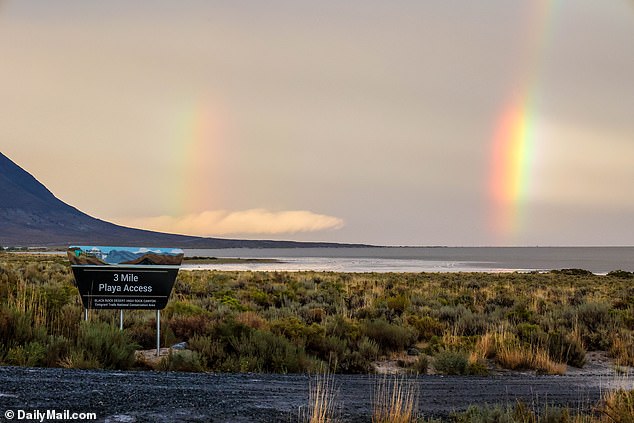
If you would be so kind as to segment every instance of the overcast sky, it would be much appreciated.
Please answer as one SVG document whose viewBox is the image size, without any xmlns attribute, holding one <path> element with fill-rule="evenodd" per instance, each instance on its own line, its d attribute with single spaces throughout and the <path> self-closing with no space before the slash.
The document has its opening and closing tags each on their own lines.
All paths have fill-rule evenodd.
<svg viewBox="0 0 634 423">
<path fill-rule="evenodd" d="M 158 230 L 206 236 L 356 242 L 390 245 L 634 245 L 634 2 L 630 0 L 510 1 L 401 0 L 145 1 L 72 1 L 0 0 L 0 151 L 33 174 L 60 199 L 96 217 L 118 223 Z M 494 139 L 506 109 L 523 100 L 531 134 L 531 155 L 525 160 L 524 190 L 505 204 L 496 204 L 491 193 Z M 496 225 L 501 207 L 514 224 Z"/>
</svg>

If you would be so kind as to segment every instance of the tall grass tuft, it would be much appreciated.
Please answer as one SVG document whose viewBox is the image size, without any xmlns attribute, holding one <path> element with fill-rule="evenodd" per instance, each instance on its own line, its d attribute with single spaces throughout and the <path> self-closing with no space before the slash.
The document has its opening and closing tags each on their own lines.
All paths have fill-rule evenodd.
<svg viewBox="0 0 634 423">
<path fill-rule="evenodd" d="M 338 421 L 338 417 L 339 408 L 336 402 L 336 396 L 337 392 L 332 374 L 327 371 L 324 373 L 320 373 L 316 375 L 309 380 L 309 403 L 306 412 L 300 417 L 300 421 L 310 423 L 334 423 Z"/>
<path fill-rule="evenodd" d="M 418 396 L 418 390 L 414 380 L 404 378 L 404 377 L 386 375 L 378 381 L 374 389 L 372 416 L 372 423 L 405 423 L 412 422 L 417 420 Z"/>
</svg>

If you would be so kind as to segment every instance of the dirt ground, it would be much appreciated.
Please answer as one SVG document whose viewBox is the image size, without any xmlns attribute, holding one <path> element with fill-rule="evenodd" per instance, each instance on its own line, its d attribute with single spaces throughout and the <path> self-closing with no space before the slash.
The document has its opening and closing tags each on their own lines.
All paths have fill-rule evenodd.
<svg viewBox="0 0 634 423">
<path fill-rule="evenodd" d="M 309 384 L 315 379 L 308 375 L 180 373 L 145 371 L 98 371 L 63 369 L 0 367 L 0 422 L 7 410 L 69 410 L 73 412 L 95 412 L 100 422 L 301 422 L 301 414 L 306 414 L 309 403 Z M 634 389 L 634 376 L 615 372 L 604 364 L 603 357 L 596 357 L 581 374 L 571 373 L 565 376 L 539 376 L 532 374 L 503 374 L 485 377 L 453 377 L 436 375 L 408 376 L 418 395 L 418 412 L 425 417 L 444 417 L 455 411 L 465 410 L 469 405 L 513 404 L 519 400 L 536 407 L 568 406 L 574 409 L 589 409 L 608 390 L 616 388 Z M 374 391 L 382 376 L 372 375 L 334 375 L 333 380 L 333 402 L 340 422 L 370 422 Z"/>
</svg>

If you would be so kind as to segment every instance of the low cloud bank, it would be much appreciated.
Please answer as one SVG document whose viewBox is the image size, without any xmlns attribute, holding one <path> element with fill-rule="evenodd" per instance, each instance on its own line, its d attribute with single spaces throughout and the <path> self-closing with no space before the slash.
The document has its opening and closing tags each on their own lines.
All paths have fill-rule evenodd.
<svg viewBox="0 0 634 423">
<path fill-rule="evenodd" d="M 343 220 L 339 218 L 303 210 L 281 211 L 275 212 L 264 209 L 252 209 L 241 211 L 234 211 L 218 210 L 180 216 L 161 216 L 142 218 L 121 219 L 121 223 L 129 226 L 158 231 L 200 236 L 212 236 L 246 234 L 290 234 L 302 232 L 314 232 L 341 228 L 344 224 Z"/>
</svg>

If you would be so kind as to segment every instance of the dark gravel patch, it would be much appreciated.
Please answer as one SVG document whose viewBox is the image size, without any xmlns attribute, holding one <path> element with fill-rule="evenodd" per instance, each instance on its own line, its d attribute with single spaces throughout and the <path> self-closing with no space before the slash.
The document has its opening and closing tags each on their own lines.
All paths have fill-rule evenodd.
<svg viewBox="0 0 634 423">
<path fill-rule="evenodd" d="M 43 410 L 50 409 L 97 413 L 100 422 L 300 422 L 299 415 L 307 409 L 309 379 L 308 375 L 162 373 L 146 371 L 86 371 L 80 370 L 0 367 L 0 420 L 5 422 L 4 411 L 9 410 Z M 443 417 L 456 410 L 465 410 L 470 405 L 513 404 L 519 400 L 537 407 L 554 406 L 568 406 L 576 410 L 589 408 L 596 403 L 607 389 L 619 387 L 634 389 L 634 377 L 597 375 L 551 376 L 517 375 L 519 374 L 490 377 L 461 377 L 421 376 L 414 379 L 419 392 L 419 411 L 426 417 Z M 335 375 L 334 380 L 340 420 L 347 422 L 370 422 L 373 390 L 380 376 L 361 376 Z"/>
</svg>

